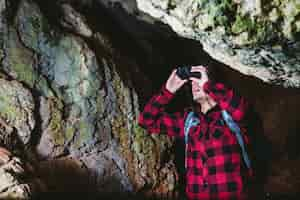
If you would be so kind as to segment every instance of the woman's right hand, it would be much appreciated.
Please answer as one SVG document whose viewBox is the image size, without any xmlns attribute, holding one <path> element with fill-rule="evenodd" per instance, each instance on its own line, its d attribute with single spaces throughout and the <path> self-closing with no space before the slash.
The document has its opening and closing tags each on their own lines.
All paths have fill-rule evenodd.
<svg viewBox="0 0 300 200">
<path fill-rule="evenodd" d="M 190 80 L 183 80 L 177 76 L 179 75 L 176 74 L 176 69 L 174 69 L 168 79 L 166 85 L 166 89 L 169 91 L 174 94 L 179 89 L 188 81 Z"/>
</svg>

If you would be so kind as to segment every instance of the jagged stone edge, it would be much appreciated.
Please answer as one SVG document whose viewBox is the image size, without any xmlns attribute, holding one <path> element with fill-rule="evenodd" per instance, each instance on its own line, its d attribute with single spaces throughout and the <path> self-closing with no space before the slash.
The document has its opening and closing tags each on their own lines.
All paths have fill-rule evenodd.
<svg viewBox="0 0 300 200">
<path fill-rule="evenodd" d="M 300 88 L 300 73 L 296 71 L 297 72 L 288 72 L 290 71 L 283 63 L 281 66 L 283 70 L 290 73 L 290 75 L 282 74 L 278 74 L 272 67 L 268 68 L 261 65 L 256 65 L 252 63 L 247 63 L 247 65 L 242 63 L 244 59 L 249 59 L 244 54 L 241 58 L 233 55 L 241 55 L 243 51 L 235 49 L 236 50 L 230 49 L 230 44 L 225 42 L 222 38 L 216 38 L 219 36 L 205 32 L 196 32 L 191 28 L 186 26 L 175 16 L 170 13 L 165 12 L 165 10 L 157 6 L 153 5 L 151 1 L 137 0 L 137 5 L 138 9 L 167 24 L 178 34 L 184 37 L 200 41 L 203 46 L 203 49 L 213 58 L 224 63 L 234 69 L 246 75 L 251 75 L 256 77 L 260 79 L 265 82 L 276 85 L 281 85 L 285 87 L 291 87 Z M 266 50 L 262 52 L 263 55 L 267 55 L 273 53 Z M 247 49 L 255 54 L 255 49 Z M 260 55 L 263 60 L 267 58 L 264 56 Z M 220 49 L 226 49 L 226 51 L 220 51 Z"/>
</svg>

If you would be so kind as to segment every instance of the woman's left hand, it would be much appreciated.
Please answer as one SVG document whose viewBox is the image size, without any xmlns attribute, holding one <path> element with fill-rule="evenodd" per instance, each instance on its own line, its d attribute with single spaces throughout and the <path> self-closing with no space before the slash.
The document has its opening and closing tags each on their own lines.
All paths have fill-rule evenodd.
<svg viewBox="0 0 300 200">
<path fill-rule="evenodd" d="M 201 73 L 201 77 L 200 79 L 195 77 L 190 77 L 189 80 L 197 82 L 202 89 L 204 85 L 209 79 L 208 78 L 207 69 L 203 66 L 199 65 L 201 66 L 192 66 L 191 71 L 192 72 L 199 72 Z"/>
</svg>

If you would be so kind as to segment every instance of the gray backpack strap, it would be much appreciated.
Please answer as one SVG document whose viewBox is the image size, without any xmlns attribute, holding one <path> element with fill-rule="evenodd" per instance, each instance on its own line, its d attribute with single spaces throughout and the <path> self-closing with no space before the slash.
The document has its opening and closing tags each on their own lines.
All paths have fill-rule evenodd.
<svg viewBox="0 0 300 200">
<path fill-rule="evenodd" d="M 250 170 L 251 167 L 251 163 L 245 147 L 244 142 L 243 140 L 241 131 L 239 127 L 235 121 L 234 123 L 234 121 L 228 112 L 224 110 L 222 110 L 222 114 L 223 118 L 228 126 L 232 132 L 234 132 L 238 142 L 241 148 L 244 161 L 246 165 Z"/>
<path fill-rule="evenodd" d="M 185 147 L 186 147 L 185 150 L 185 169 L 187 166 L 187 157 L 188 141 L 188 137 L 189 131 L 192 126 L 195 126 L 199 124 L 200 122 L 199 118 L 194 115 L 196 114 L 192 111 L 190 112 L 189 112 L 185 121 L 184 127 L 184 131 Z"/>
<path fill-rule="evenodd" d="M 188 142 L 188 135 L 189 129 L 193 126 L 195 126 L 199 124 L 200 123 L 200 119 L 199 121 L 198 117 L 196 117 L 194 112 L 192 111 L 190 112 L 189 112 L 185 121 L 184 128 L 185 143 L 187 144 Z"/>
</svg>

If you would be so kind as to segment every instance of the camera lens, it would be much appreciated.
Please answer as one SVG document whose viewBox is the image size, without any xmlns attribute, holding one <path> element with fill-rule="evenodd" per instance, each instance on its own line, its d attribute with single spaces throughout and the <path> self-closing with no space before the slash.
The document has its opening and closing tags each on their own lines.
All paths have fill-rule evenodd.
<svg viewBox="0 0 300 200">
<path fill-rule="evenodd" d="M 190 72 L 190 77 L 193 77 L 201 79 L 201 73 L 199 72 Z"/>
<path fill-rule="evenodd" d="M 176 73 L 182 80 L 188 79 L 190 77 L 190 73 L 191 67 L 189 66 L 181 66 L 183 67 L 178 67 Z"/>
<path fill-rule="evenodd" d="M 201 73 L 199 72 L 191 72 L 191 66 L 181 66 L 183 67 L 178 67 L 176 73 L 182 80 L 185 80 L 189 78 L 189 77 L 193 77 L 201 79 Z"/>
</svg>

